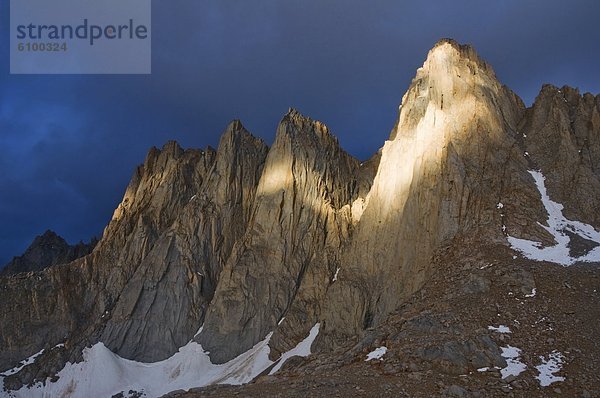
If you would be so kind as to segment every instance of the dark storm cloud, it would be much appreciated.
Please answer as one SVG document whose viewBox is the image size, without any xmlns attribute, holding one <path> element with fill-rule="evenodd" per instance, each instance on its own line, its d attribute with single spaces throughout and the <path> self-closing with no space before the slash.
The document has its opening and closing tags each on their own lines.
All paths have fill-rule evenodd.
<svg viewBox="0 0 600 398">
<path fill-rule="evenodd" d="M 122 194 L 135 165 L 142 161 L 148 148 L 176 138 L 182 145 L 195 147 L 216 146 L 221 131 L 232 118 L 240 118 L 253 133 L 271 142 L 279 119 L 290 106 L 327 123 L 350 153 L 366 159 L 384 143 L 396 117 L 397 107 L 416 70 L 424 61 L 427 51 L 442 36 L 473 44 L 482 56 L 493 65 L 499 78 L 531 104 L 543 82 L 580 87 L 582 91 L 600 92 L 597 16 L 600 12 L 598 1 L 395 1 L 315 0 L 291 1 L 272 0 L 232 1 L 166 0 L 153 2 L 153 73 L 149 76 L 12 76 L 8 74 L 8 0 L 0 1 L 0 139 L 0 263 L 21 252 L 33 237 L 50 227 L 72 242 L 100 234 Z"/>
</svg>

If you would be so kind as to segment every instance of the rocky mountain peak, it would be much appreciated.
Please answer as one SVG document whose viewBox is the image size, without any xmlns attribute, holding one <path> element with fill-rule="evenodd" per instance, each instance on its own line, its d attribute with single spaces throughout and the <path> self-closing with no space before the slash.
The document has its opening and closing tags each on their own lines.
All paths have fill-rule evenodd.
<svg viewBox="0 0 600 398">
<path fill-rule="evenodd" d="M 429 52 L 427 59 L 433 58 L 439 60 L 440 54 L 445 54 L 445 57 L 440 58 L 449 61 L 457 62 L 461 59 L 467 59 L 479 65 L 484 70 L 493 72 L 493 68 L 486 61 L 481 58 L 475 49 L 471 45 L 458 43 L 456 40 L 449 38 L 443 38 L 436 43 Z"/>
<path fill-rule="evenodd" d="M 251 134 L 244 126 L 241 121 L 236 119 L 229 123 L 221 136 L 219 144 L 218 151 L 221 156 L 229 150 L 225 148 L 235 142 L 240 143 L 242 147 L 234 146 L 238 149 L 244 150 L 246 146 L 259 147 L 267 147 L 263 140 Z M 230 153 L 230 155 L 235 157 L 236 153 Z"/>
<path fill-rule="evenodd" d="M 392 131 L 391 140 L 395 139 L 400 130 L 404 134 L 414 134 L 418 125 L 425 132 L 425 124 L 432 128 L 456 121 L 468 120 L 481 111 L 493 111 L 501 106 L 506 107 L 506 111 L 511 113 L 504 119 L 512 121 L 513 128 L 519 118 L 514 112 L 523 110 L 524 106 L 519 98 L 499 83 L 492 68 L 483 60 L 471 46 L 461 45 L 450 39 L 443 39 L 429 53 L 422 67 L 418 69 L 409 89 L 403 97 L 397 127 Z M 498 103 L 506 98 L 510 103 Z"/>
<path fill-rule="evenodd" d="M 301 144 L 306 140 L 308 145 L 316 144 L 319 141 L 329 142 L 336 146 L 339 145 L 337 138 L 333 135 L 325 124 L 304 115 L 294 108 L 290 108 L 286 114 L 283 117 L 278 127 L 277 134 L 282 136 L 282 138 L 286 136 L 293 137 L 294 140 Z"/>
<path fill-rule="evenodd" d="M 403 363 L 401 373 L 424 365 L 420 377 L 443 374 L 449 367 L 434 368 L 435 361 L 460 364 L 457 374 L 481 377 L 476 370 L 505 365 L 495 342 L 486 334 L 491 324 L 466 318 L 485 309 L 496 324 L 502 311 L 498 299 L 512 302 L 511 312 L 527 307 L 522 300 L 537 295 L 526 252 L 514 248 L 511 242 L 528 240 L 541 251 L 570 234 L 585 233 L 576 240 L 574 250 L 590 252 L 600 243 L 596 230 L 566 217 L 600 227 L 600 100 L 567 87 L 544 86 L 532 107 L 526 109 L 522 101 L 498 81 L 491 67 L 470 47 L 445 38 L 433 47 L 402 99 L 397 125 L 379 152 L 363 164 L 343 150 L 327 126 L 291 108 L 279 122 L 274 143 L 270 148 L 235 119 L 225 128 L 217 150 L 182 149 L 174 140 L 150 151 L 135 173 L 98 247 L 89 256 L 39 273 L 6 279 L 0 294 L 0 364 L 5 368 L 45 348 L 33 363 L 3 378 L 4 386 L 13 390 L 39 379 L 63 395 L 89 388 L 80 369 L 98 370 L 89 353 L 104 353 L 118 370 L 137 381 L 102 380 L 109 395 L 150 385 L 165 394 L 169 385 L 186 388 L 208 374 L 213 382 L 247 382 L 261 372 L 278 371 L 286 358 L 306 351 L 336 357 L 315 373 L 349 365 L 364 365 L 364 356 L 400 342 L 409 346 L 423 346 L 409 355 L 402 351 L 386 354 L 383 371 L 388 373 L 388 363 Z M 454 320 L 466 323 L 454 331 L 446 328 L 454 321 L 446 305 L 458 296 L 470 307 Z M 542 296 L 531 316 L 550 316 L 547 297 Z M 512 336 L 532 331 L 534 319 L 520 320 Z M 50 379 L 69 362 L 76 363 L 73 374 L 63 373 L 57 385 Z M 60 243 L 60 238 L 49 232 L 35 241 Z M 431 331 L 449 341 L 429 346 Z M 439 296 L 438 283 L 448 285 L 452 295 Z M 443 314 L 440 324 L 428 310 L 437 307 Z M 486 296 L 503 285 L 509 289 L 500 296 Z M 562 224 L 552 220 L 550 213 L 560 211 Z M 462 341 L 468 328 L 478 336 Z M 503 323 L 518 319 L 506 313 Z M 156 362 L 140 366 L 133 361 Z M 539 295 L 549 294 L 542 286 Z"/>
<path fill-rule="evenodd" d="M 31 245 L 65 245 L 66 241 L 52 230 L 46 230 L 43 234 L 36 237 Z"/>
<path fill-rule="evenodd" d="M 519 177 L 507 184 L 505 175 L 516 177 L 526 172 L 528 165 L 514 138 L 525 107 L 515 94 L 498 82 L 492 69 L 469 46 L 462 46 L 451 40 L 443 40 L 431 50 L 423 66 L 418 71 L 402 101 L 398 123 L 390 139 L 384 145 L 378 169 L 363 212 L 342 259 L 343 267 L 337 282 L 329 289 L 322 338 L 327 339 L 327 335 L 352 334 L 378 323 L 411 294 L 421 287 L 432 271 L 429 260 L 438 248 L 477 230 L 484 232 L 489 241 L 504 241 L 503 226 L 522 230 L 515 221 L 525 216 L 518 200 L 510 204 L 513 218 L 503 220 L 496 207 L 509 185 L 523 202 L 533 203 L 531 213 L 542 212 L 533 184 L 529 185 Z M 327 340 L 327 347 L 335 343 Z"/>
<path fill-rule="evenodd" d="M 222 139 L 228 135 L 246 134 L 250 134 L 239 119 L 235 119 L 230 122 L 226 128 L 222 136 Z"/>
<path fill-rule="evenodd" d="M 51 266 L 68 263 L 78 258 L 88 255 L 94 248 L 97 242 L 95 238 L 91 240 L 89 244 L 81 242 L 75 245 L 70 245 L 61 237 L 52 230 L 47 230 L 41 235 L 37 236 L 26 250 L 23 255 L 13 258 L 2 270 L 2 274 L 7 275 L 26 272 L 39 271 Z"/>
<path fill-rule="evenodd" d="M 202 331 L 198 339 L 210 353 L 211 359 L 218 363 L 226 362 L 253 346 L 277 326 L 278 321 L 285 317 L 287 321 L 281 326 L 294 331 L 290 336 L 275 334 L 273 347 L 284 347 L 315 324 L 321 306 L 315 296 L 324 296 L 328 281 L 335 270 L 336 254 L 348 236 L 348 229 L 351 222 L 350 205 L 358 193 L 359 162 L 344 151 L 325 125 L 302 115 L 291 108 L 279 124 L 274 144 L 269 150 L 258 184 L 247 230 L 233 254 L 226 262 Z M 264 282 L 275 288 L 263 291 Z M 233 340 L 236 344 L 223 344 Z"/>
<path fill-rule="evenodd" d="M 551 197 L 564 205 L 567 218 L 576 219 L 600 227 L 600 197 L 594 193 L 600 191 L 600 171 L 595 163 L 600 157 L 600 96 L 595 97 L 588 93 L 581 95 L 578 89 L 565 86 L 560 88 L 546 83 L 542 88 L 531 107 L 527 111 L 519 127 L 527 151 L 535 162 L 535 168 L 541 170 L 546 178 L 546 185 Z"/>
</svg>

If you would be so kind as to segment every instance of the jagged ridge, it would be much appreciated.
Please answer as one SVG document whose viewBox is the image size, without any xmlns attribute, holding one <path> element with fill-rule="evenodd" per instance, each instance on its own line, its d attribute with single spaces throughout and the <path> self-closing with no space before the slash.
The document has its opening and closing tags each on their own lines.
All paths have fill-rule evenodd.
<svg viewBox="0 0 600 398">
<path fill-rule="evenodd" d="M 123 357 L 150 361 L 165 358 L 193 337 L 200 324 L 205 324 L 199 339 L 215 362 L 225 362 L 275 331 L 270 344 L 273 359 L 303 338 L 317 321 L 323 325 L 316 346 L 328 350 L 383 320 L 435 272 L 431 260 L 440 248 L 485 240 L 505 245 L 507 234 L 552 244 L 552 236 L 536 223 L 547 218 L 528 169 L 539 168 L 549 175 L 549 193 L 563 198 L 570 214 L 598 227 L 596 199 L 600 196 L 597 173 L 600 100 L 568 89 L 560 91 L 545 87 L 532 108 L 526 110 L 520 98 L 498 82 L 492 68 L 471 48 L 446 39 L 435 45 L 403 98 L 398 123 L 379 155 L 363 165 L 344 152 L 326 127 L 291 110 L 282 119 L 272 149 L 249 134 L 237 120 L 228 127 L 217 150 L 186 150 L 171 142 L 161 150 L 153 148 L 135 175 L 93 255 L 25 278 L 8 278 L 0 295 L 0 318 L 5 326 L 0 333 L 3 365 L 70 337 L 59 359 L 46 355 L 6 381 L 12 386 L 54 373 L 69 358 L 78 361 L 82 346 L 101 340 Z M 570 149 L 548 159 L 548 141 Z M 573 189 L 591 199 L 568 198 Z"/>
</svg>

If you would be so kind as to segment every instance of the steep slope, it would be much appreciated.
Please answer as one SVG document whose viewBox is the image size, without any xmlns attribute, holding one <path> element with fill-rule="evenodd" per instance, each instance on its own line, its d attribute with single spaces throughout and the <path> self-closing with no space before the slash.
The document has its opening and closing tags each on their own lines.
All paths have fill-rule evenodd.
<svg viewBox="0 0 600 398">
<path fill-rule="evenodd" d="M 199 174 L 206 161 L 211 162 L 215 152 L 183 151 L 176 143 L 169 143 L 161 150 L 154 148 L 150 151 L 144 164 L 137 169 L 127 190 L 123 202 L 116 211 L 101 240 L 92 254 L 72 263 L 53 267 L 25 278 L 17 276 L 2 280 L 0 317 L 4 326 L 0 332 L 1 353 L 0 362 L 4 366 L 41 350 L 67 341 L 67 350 L 74 360 L 81 356 L 81 349 L 89 342 L 97 339 L 97 334 L 108 317 L 104 315 L 109 312 L 139 264 L 151 249 L 160 235 L 173 221 L 183 200 L 189 200 L 190 194 L 178 195 L 186 190 L 192 176 L 191 170 L 198 169 Z M 14 375 L 16 379 L 22 378 L 28 382 L 38 371 L 31 371 L 26 375 Z"/>
<path fill-rule="evenodd" d="M 42 270 L 42 269 L 59 264 L 65 264 L 87 255 L 93 250 L 98 241 L 94 238 L 88 244 L 81 242 L 74 245 L 70 245 L 61 237 L 51 230 L 47 230 L 44 234 L 36 237 L 31 244 L 22 255 L 14 258 L 0 270 L 0 274 L 5 275 Z"/>
<path fill-rule="evenodd" d="M 421 286 L 434 270 L 430 261 L 436 250 L 461 236 L 475 235 L 492 242 L 503 242 L 506 231 L 524 236 L 533 236 L 542 241 L 549 241 L 549 235 L 540 228 L 527 222 L 532 216 L 545 214 L 532 180 L 527 173 L 528 160 L 516 139 L 518 125 L 525 108 L 517 96 L 498 82 L 491 67 L 479 58 L 470 46 L 462 46 L 451 40 L 442 40 L 431 50 L 403 99 L 398 124 L 383 149 L 381 162 L 364 210 L 350 244 L 343 254 L 339 279 L 328 292 L 323 337 L 329 335 L 345 338 L 379 322 Z M 331 340 L 324 338 L 322 346 L 330 346 Z"/>
<path fill-rule="evenodd" d="M 600 227 L 600 96 L 595 97 L 589 93 L 580 95 L 578 90 L 566 86 L 560 89 L 550 85 L 545 85 L 521 123 L 520 131 L 528 152 L 535 162 L 536 169 L 540 169 L 546 178 L 546 183 L 550 196 L 556 201 L 565 205 L 565 217 L 578 220 Z"/>
<path fill-rule="evenodd" d="M 203 330 L 198 339 L 204 348 L 208 350 L 213 361 L 221 364 L 247 350 L 276 328 L 281 321 L 284 332 L 294 343 L 282 341 L 283 349 L 295 346 L 294 335 L 301 339 L 317 321 L 326 290 L 337 268 L 340 249 L 348 237 L 352 219 L 351 203 L 358 197 L 359 185 L 355 180 L 360 170 L 359 162 L 340 149 L 338 142 L 323 124 L 304 117 L 292 109 L 280 122 L 275 141 L 270 151 L 258 186 L 248 230 L 236 247 L 224 270 L 213 301 L 209 308 Z M 271 346 L 279 348 L 277 342 L 282 336 L 275 336 Z"/>
<path fill-rule="evenodd" d="M 202 324 L 207 306 L 213 296 L 223 264 L 229 256 L 234 243 L 241 236 L 250 217 L 250 209 L 267 150 L 266 145 L 249 134 L 239 122 L 233 122 L 227 129 L 222 137 L 213 165 L 207 172 L 204 181 L 199 175 L 197 181 L 179 181 L 186 191 L 178 193 L 183 200 L 177 208 L 177 213 L 167 229 L 159 236 L 154 245 L 141 262 L 120 294 L 100 339 L 111 349 L 122 356 L 144 361 L 154 361 L 168 357 L 180 347 L 186 344 Z"/>
<path fill-rule="evenodd" d="M 522 257 L 513 258 L 515 253 L 504 244 L 451 247 L 432 260 L 437 270 L 422 288 L 379 324 L 348 340 L 333 352 L 323 352 L 307 357 L 290 359 L 275 376 L 263 376 L 244 386 L 212 386 L 169 394 L 172 398 L 221 397 L 320 397 L 329 396 L 352 397 L 404 397 L 408 398 L 491 397 L 541 398 L 554 397 L 596 397 L 600 388 L 600 365 L 597 335 L 600 312 L 600 267 L 593 265 L 566 267 L 549 263 L 534 262 Z M 386 349 L 382 357 L 368 360 L 369 356 L 382 351 Z"/>
<path fill-rule="evenodd" d="M 168 357 L 189 341 L 202 323 L 207 303 L 212 297 L 222 265 L 238 235 L 245 231 L 244 220 L 249 218 L 249 209 L 267 151 L 266 145 L 249 134 L 239 122 L 234 122 L 226 130 L 218 151 L 183 150 L 173 141 L 161 149 L 151 149 L 143 165 L 136 170 L 124 196 L 94 253 L 90 256 L 66 265 L 53 267 L 31 276 L 4 278 L 0 292 L 0 317 L 4 326 L 0 332 L 0 362 L 3 368 L 10 368 L 14 362 L 49 347 L 66 342 L 60 353 L 45 352 L 31 367 L 6 379 L 4 384 L 17 386 L 51 374 L 62 367 L 67 360 L 80 361 L 83 347 L 103 340 L 108 347 L 126 358 L 153 361 Z"/>
</svg>

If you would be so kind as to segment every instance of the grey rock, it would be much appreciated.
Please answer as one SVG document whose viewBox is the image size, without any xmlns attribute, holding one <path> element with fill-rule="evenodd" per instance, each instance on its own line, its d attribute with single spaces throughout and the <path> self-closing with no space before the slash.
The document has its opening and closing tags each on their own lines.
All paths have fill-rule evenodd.
<svg viewBox="0 0 600 398">
<path fill-rule="evenodd" d="M 510 375 L 503 379 L 504 382 L 508 384 L 512 384 L 516 379 L 516 377 L 514 375 Z"/>
<path fill-rule="evenodd" d="M 463 284 L 462 291 L 467 294 L 475 294 L 488 292 L 490 288 L 491 282 L 489 279 L 479 275 L 470 274 L 467 281 Z"/>
<path fill-rule="evenodd" d="M 446 391 L 447 394 L 452 397 L 460 397 L 460 398 L 469 396 L 468 395 L 468 391 L 464 388 L 460 386 L 456 385 L 451 385 L 453 386 L 448 387 Z"/>
<path fill-rule="evenodd" d="M 498 364 L 506 366 L 504 361 L 499 354 L 499 350 L 491 340 L 487 341 L 485 335 L 475 340 L 459 341 L 449 341 L 440 346 L 436 345 L 417 351 L 417 355 L 423 359 L 430 362 L 440 370 L 446 373 L 453 374 L 462 374 L 468 371 L 483 367 L 492 367 Z"/>
<path fill-rule="evenodd" d="M 600 101 L 589 93 L 581 95 L 578 90 L 567 86 L 560 88 L 550 85 L 544 85 L 533 105 L 527 112 L 520 124 L 521 131 L 526 134 L 525 145 L 536 165 L 544 174 L 548 193 L 551 199 L 564 205 L 564 213 L 567 218 L 588 223 L 596 227 L 600 227 L 600 169 L 596 166 L 600 160 Z"/>
<path fill-rule="evenodd" d="M 225 259 L 229 257 L 235 243 L 242 235 L 251 216 L 251 205 L 267 151 L 265 144 L 250 135 L 239 122 L 234 122 L 226 130 L 221 140 L 212 167 L 204 173 L 193 175 L 193 180 L 185 184 L 187 192 L 182 195 L 185 201 L 181 209 L 170 225 L 161 235 L 141 262 L 117 301 L 101 337 L 105 344 L 125 357 L 146 361 L 153 361 L 166 358 L 192 338 L 202 324 L 207 307 L 214 294 Z"/>
</svg>

